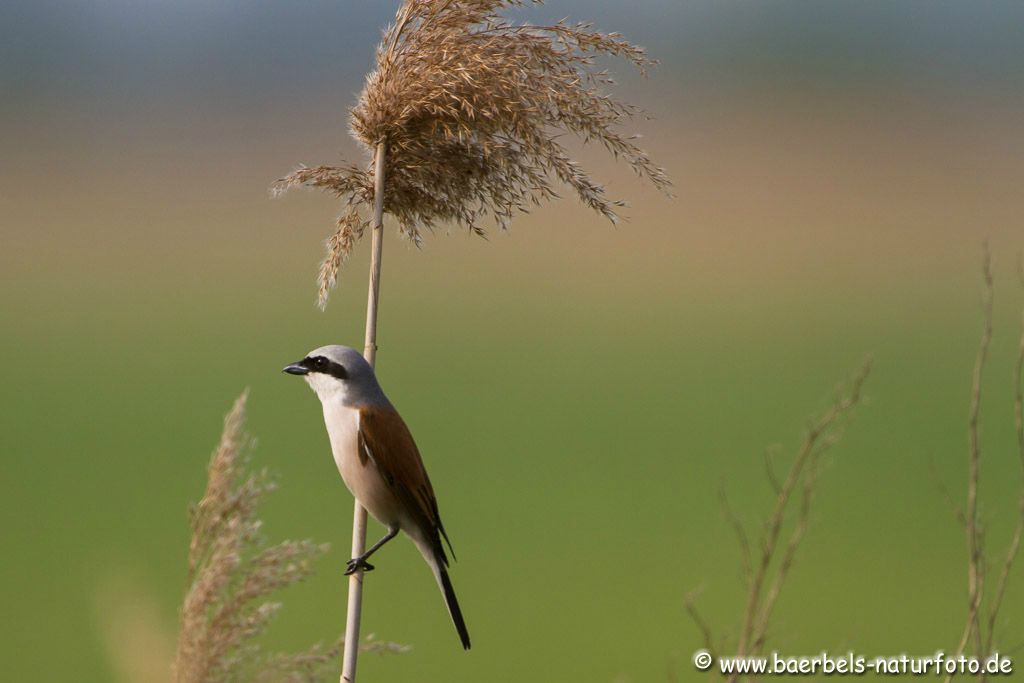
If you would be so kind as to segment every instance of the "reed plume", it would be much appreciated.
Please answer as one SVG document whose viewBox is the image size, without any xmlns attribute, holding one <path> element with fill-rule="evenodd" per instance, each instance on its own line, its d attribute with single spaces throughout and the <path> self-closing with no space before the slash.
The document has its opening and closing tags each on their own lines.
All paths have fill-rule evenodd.
<svg viewBox="0 0 1024 683">
<path fill-rule="evenodd" d="M 588 24 L 518 25 L 499 14 L 502 10 L 540 2 L 535 0 L 405 0 L 377 50 L 376 65 L 350 115 L 352 136 L 371 153 L 383 142 L 387 150 L 387 191 L 382 210 L 396 218 L 400 231 L 419 245 L 425 231 L 443 224 L 455 224 L 482 235 L 488 221 L 505 230 L 514 216 L 557 196 L 556 185 L 567 185 L 582 203 L 614 222 L 622 202 L 611 198 L 571 156 L 561 140 L 566 133 L 585 143 L 597 143 L 667 194 L 671 185 L 667 176 L 637 144 L 636 137 L 619 132 L 621 125 L 640 111 L 606 92 L 613 82 L 608 72 L 595 69 L 595 57 L 606 55 L 623 58 L 643 72 L 656 62 L 616 33 L 602 34 Z M 370 166 L 302 166 L 279 181 L 277 190 L 301 185 L 326 190 L 345 203 L 319 274 L 319 303 L 324 306 L 342 264 L 371 223 L 367 216 L 374 202 L 375 170 Z"/>
<path fill-rule="evenodd" d="M 265 600 L 271 593 L 309 577 L 312 560 L 327 549 L 310 541 L 287 541 L 268 547 L 261 536 L 257 505 L 274 487 L 266 472 L 246 473 L 246 453 L 252 441 L 243 432 L 247 393 L 242 393 L 225 419 L 222 436 L 209 464 L 207 488 L 200 502 L 191 509 L 191 536 L 188 565 L 188 587 L 180 615 L 180 628 L 173 670 L 176 683 L 202 683 L 228 681 L 322 681 L 331 663 L 336 659 L 339 647 L 316 647 L 298 654 L 262 654 L 253 640 L 263 632 L 281 604 Z"/>
</svg>

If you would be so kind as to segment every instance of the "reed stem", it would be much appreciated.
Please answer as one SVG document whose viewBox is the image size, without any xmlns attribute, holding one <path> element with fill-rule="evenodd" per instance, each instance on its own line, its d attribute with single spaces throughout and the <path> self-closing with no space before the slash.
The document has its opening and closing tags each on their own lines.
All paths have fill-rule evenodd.
<svg viewBox="0 0 1024 683">
<path fill-rule="evenodd" d="M 374 207 L 372 225 L 371 257 L 364 350 L 364 356 L 371 366 L 375 365 L 377 347 L 376 334 L 380 284 L 383 232 L 384 181 L 385 169 L 386 143 L 381 141 L 377 143 L 375 154 Z M 363 573 L 361 569 L 350 575 L 342 673 L 339 683 L 355 683 L 356 669 L 360 638 Z M 367 512 L 356 500 L 354 506 L 352 546 L 351 557 L 359 557 L 364 552 L 367 526 Z"/>
</svg>

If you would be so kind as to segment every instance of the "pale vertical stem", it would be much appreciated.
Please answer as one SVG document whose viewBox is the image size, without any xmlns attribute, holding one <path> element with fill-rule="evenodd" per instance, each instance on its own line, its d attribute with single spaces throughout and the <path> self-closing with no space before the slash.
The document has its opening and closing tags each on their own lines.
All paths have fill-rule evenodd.
<svg viewBox="0 0 1024 683">
<path fill-rule="evenodd" d="M 364 356 L 372 367 L 375 363 L 377 346 L 376 335 L 380 282 L 383 229 L 384 190 L 386 143 L 382 141 L 377 144 L 375 156 L 375 186 L 370 274 L 365 335 Z"/>
<path fill-rule="evenodd" d="M 376 335 L 380 283 L 383 231 L 384 177 L 386 146 L 383 140 L 377 144 L 375 155 L 375 188 L 371 256 L 364 352 L 364 356 L 372 367 L 375 363 L 377 346 Z M 342 674 L 339 683 L 355 683 L 357 658 L 359 649 L 363 575 L 361 568 L 350 576 Z M 351 558 L 359 557 L 365 550 L 367 523 L 367 512 L 356 500 L 354 509 Z"/>
</svg>

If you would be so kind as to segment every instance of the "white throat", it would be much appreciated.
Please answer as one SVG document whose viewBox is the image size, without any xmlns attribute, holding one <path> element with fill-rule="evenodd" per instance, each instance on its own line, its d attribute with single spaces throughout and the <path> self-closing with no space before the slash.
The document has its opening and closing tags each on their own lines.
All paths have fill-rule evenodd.
<svg viewBox="0 0 1024 683">
<path fill-rule="evenodd" d="M 324 405 L 335 402 L 343 403 L 348 391 L 345 383 L 332 376 L 320 373 L 311 373 L 304 376 L 306 381 L 313 390 Z"/>
</svg>

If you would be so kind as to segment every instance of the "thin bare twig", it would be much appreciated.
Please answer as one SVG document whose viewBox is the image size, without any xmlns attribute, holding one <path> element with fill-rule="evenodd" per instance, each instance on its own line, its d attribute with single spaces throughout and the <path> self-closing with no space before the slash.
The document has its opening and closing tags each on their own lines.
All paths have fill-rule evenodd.
<svg viewBox="0 0 1024 683">
<path fill-rule="evenodd" d="M 949 489 L 940 478 L 933 454 L 928 457 L 928 468 L 930 477 L 937 491 L 943 499 L 954 518 L 961 525 L 966 525 L 966 519 L 962 508 L 955 502 Z"/>
<path fill-rule="evenodd" d="M 1021 333 L 1013 375 L 1015 400 L 1014 404 L 1015 424 L 1020 480 L 1020 490 L 1018 500 L 1018 513 L 1017 522 L 1004 558 L 1001 570 L 992 599 L 988 621 L 988 628 L 984 656 L 988 655 L 993 651 L 994 637 L 998 614 L 1002 604 L 1011 571 L 1019 551 L 1024 530 L 1024 383 L 1024 319 L 1024 313 L 1021 315 Z M 1018 258 L 1018 281 L 1024 288 L 1024 259 Z"/>
<path fill-rule="evenodd" d="M 978 428 L 981 396 L 981 381 L 992 336 L 993 318 L 993 281 L 990 252 L 986 243 L 984 251 L 982 268 L 984 289 L 982 298 L 983 328 L 972 376 L 972 386 L 968 425 L 969 448 L 968 457 L 968 482 L 965 521 L 968 556 L 968 615 L 961 638 L 954 653 L 957 657 L 963 654 L 972 636 L 975 642 L 976 654 L 981 655 L 980 609 L 983 597 L 983 585 L 984 575 L 982 542 L 977 512 L 980 463 L 980 449 Z M 946 682 L 952 680 L 952 675 L 947 675 Z"/>
<path fill-rule="evenodd" d="M 724 517 L 733 529 L 736 535 L 741 552 L 741 562 L 745 584 L 749 586 L 749 584 L 752 579 L 752 555 L 748 537 L 742 523 L 735 514 L 728 501 L 727 495 L 723 484 L 719 490 L 719 498 Z"/>
<path fill-rule="evenodd" d="M 774 447 L 764 449 L 764 460 L 767 479 L 776 497 L 781 491 L 781 485 L 775 472 L 774 457 L 778 449 Z"/>
<path fill-rule="evenodd" d="M 796 525 L 792 531 L 779 567 L 765 598 L 754 632 L 754 640 L 751 650 L 751 654 L 759 654 L 764 644 L 771 615 L 799 547 L 806 533 L 809 524 L 811 501 L 817 478 L 819 460 L 823 449 L 819 449 L 808 463 Z"/>
<path fill-rule="evenodd" d="M 766 597 L 763 593 L 770 566 L 776 555 L 779 539 L 792 493 L 804 478 L 804 496 L 800 516 L 805 526 L 814 483 L 814 474 L 805 474 L 809 464 L 813 465 L 822 450 L 833 442 L 832 433 L 844 417 L 859 403 L 863 386 L 870 371 L 870 362 L 866 362 L 860 371 L 855 375 L 846 392 L 840 395 L 828 410 L 811 423 L 795 459 L 777 495 L 773 512 L 766 522 L 766 533 L 762 543 L 760 561 L 754 572 L 749 588 L 747 604 L 743 617 L 737 653 L 740 657 L 751 654 L 762 646 L 769 618 L 804 532 L 799 521 L 790 539 L 780 567 Z M 739 679 L 739 673 L 733 673 L 729 678 L 730 683 Z"/>
<path fill-rule="evenodd" d="M 684 601 L 685 609 L 700 631 L 702 635 L 703 642 L 705 649 L 715 657 L 716 650 L 713 643 L 712 633 L 710 628 L 697 609 L 695 603 L 697 595 L 701 592 L 701 587 L 692 591 L 685 596 Z"/>
</svg>

